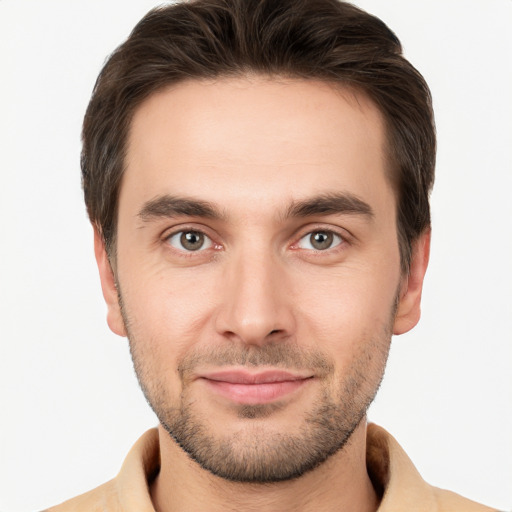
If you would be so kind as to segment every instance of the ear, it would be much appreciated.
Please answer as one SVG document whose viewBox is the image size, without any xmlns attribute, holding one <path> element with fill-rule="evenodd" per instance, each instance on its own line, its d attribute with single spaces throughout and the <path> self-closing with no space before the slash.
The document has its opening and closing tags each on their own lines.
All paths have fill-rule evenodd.
<svg viewBox="0 0 512 512">
<path fill-rule="evenodd" d="M 108 309 L 107 314 L 107 322 L 111 331 L 120 336 L 126 336 L 126 331 L 120 307 L 116 283 L 111 265 L 107 254 L 103 237 L 99 234 L 98 230 L 94 227 L 94 245 L 95 255 L 98 267 L 103 295 L 105 301 Z"/>
<path fill-rule="evenodd" d="M 421 314 L 421 298 L 423 283 L 429 260 L 431 232 L 430 227 L 413 243 L 409 273 L 403 276 L 400 292 L 399 301 L 394 323 L 393 333 L 397 335 L 405 333 L 412 329 L 419 321 Z"/>
</svg>

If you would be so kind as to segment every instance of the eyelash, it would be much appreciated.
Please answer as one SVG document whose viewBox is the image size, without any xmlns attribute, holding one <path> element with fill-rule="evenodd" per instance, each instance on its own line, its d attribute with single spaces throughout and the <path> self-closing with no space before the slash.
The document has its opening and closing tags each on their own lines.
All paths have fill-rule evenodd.
<svg viewBox="0 0 512 512">
<path fill-rule="evenodd" d="M 223 247 L 221 244 L 215 242 L 211 236 L 206 233 L 204 229 L 193 227 L 181 227 L 180 229 L 167 233 L 163 237 L 163 241 L 169 245 L 176 253 L 185 258 L 196 257 L 200 254 L 207 252 L 208 249 L 219 250 Z M 329 254 L 343 250 L 350 240 L 348 235 L 332 228 L 324 228 L 320 226 L 312 229 L 310 228 L 306 231 L 302 231 L 300 237 L 294 239 L 297 240 L 288 247 L 293 250 L 299 250 L 303 249 L 299 245 L 302 240 L 315 234 L 322 233 L 331 235 L 339 240 L 334 247 L 329 247 L 323 250 L 313 248 L 304 250 L 312 255 L 319 256 Z M 209 246 L 205 248 L 202 247 L 195 251 L 177 248 L 171 245 L 170 240 L 178 235 L 182 235 L 188 233 L 196 233 L 205 237 L 209 242 Z"/>
<path fill-rule="evenodd" d="M 206 233 L 204 229 L 193 227 L 180 227 L 182 228 L 167 233 L 162 237 L 164 242 L 169 245 L 174 252 L 185 258 L 195 257 L 199 254 L 204 254 L 208 249 L 219 250 L 222 246 L 214 241 L 211 236 Z M 195 233 L 204 236 L 205 241 L 209 241 L 209 245 L 205 248 L 201 247 L 197 250 L 187 250 L 184 248 L 180 249 L 171 245 L 171 239 L 179 235 L 187 234 L 188 233 Z"/>
<path fill-rule="evenodd" d="M 331 243 L 336 245 L 332 245 L 324 249 L 317 249 L 313 247 L 306 249 L 308 252 L 319 253 L 324 253 L 331 252 L 337 249 L 342 245 L 346 243 L 346 237 L 335 231 L 331 229 L 315 229 L 309 231 L 303 235 L 291 246 L 293 249 L 297 248 L 297 250 L 301 249 L 300 244 L 303 240 L 307 240 L 311 246 L 311 238 L 315 235 L 321 234 L 325 234 L 332 237 Z"/>
</svg>

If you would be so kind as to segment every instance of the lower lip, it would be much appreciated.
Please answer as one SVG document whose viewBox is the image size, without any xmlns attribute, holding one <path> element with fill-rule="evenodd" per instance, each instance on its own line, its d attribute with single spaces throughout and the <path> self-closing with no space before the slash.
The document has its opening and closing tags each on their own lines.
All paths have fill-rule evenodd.
<svg viewBox="0 0 512 512">
<path fill-rule="evenodd" d="M 242 404 L 263 404 L 272 402 L 281 399 L 302 387 L 302 386 L 311 379 L 304 379 L 255 384 L 235 383 L 205 379 L 208 386 L 220 395 L 232 401 Z"/>
</svg>

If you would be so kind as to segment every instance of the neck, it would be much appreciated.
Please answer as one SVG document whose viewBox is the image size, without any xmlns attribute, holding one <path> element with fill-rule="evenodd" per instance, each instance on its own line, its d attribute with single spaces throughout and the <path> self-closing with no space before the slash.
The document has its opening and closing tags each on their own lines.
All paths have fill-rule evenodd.
<svg viewBox="0 0 512 512">
<path fill-rule="evenodd" d="M 218 477 L 203 469 L 186 455 L 161 426 L 159 427 L 161 460 L 161 469 L 151 488 L 152 499 L 157 512 L 201 511 L 216 512 L 234 510 L 242 512 L 276 512 L 343 511 L 374 512 L 378 506 L 378 499 L 367 472 L 366 465 L 366 423 L 364 419 L 356 429 L 345 447 L 315 469 L 293 480 L 269 484 L 252 484 L 231 482 Z"/>
</svg>

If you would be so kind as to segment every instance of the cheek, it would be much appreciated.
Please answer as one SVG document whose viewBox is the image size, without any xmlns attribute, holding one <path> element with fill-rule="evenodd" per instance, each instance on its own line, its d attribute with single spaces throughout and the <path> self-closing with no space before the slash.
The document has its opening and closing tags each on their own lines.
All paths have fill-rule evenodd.
<svg viewBox="0 0 512 512">
<path fill-rule="evenodd" d="M 354 265 L 338 269 L 332 269 L 328 272 L 316 273 L 307 277 L 303 273 L 294 290 L 298 321 L 309 337 L 325 349 L 329 347 L 332 351 L 346 350 L 348 354 L 352 345 L 373 338 L 381 338 L 383 330 L 388 329 L 392 322 L 392 317 L 399 280 L 399 272 L 392 267 L 386 271 L 376 272 L 372 266 Z"/>
<path fill-rule="evenodd" d="M 130 332 L 137 339 L 150 346 L 166 359 L 176 360 L 200 340 L 200 333 L 203 333 L 215 307 L 215 289 L 213 277 L 198 267 L 171 272 L 167 269 L 164 270 L 156 266 L 152 268 L 148 265 L 144 267 L 139 266 L 137 272 L 126 271 L 124 275 L 130 278 L 125 280 L 120 276 L 122 287 L 124 307 Z"/>
</svg>

